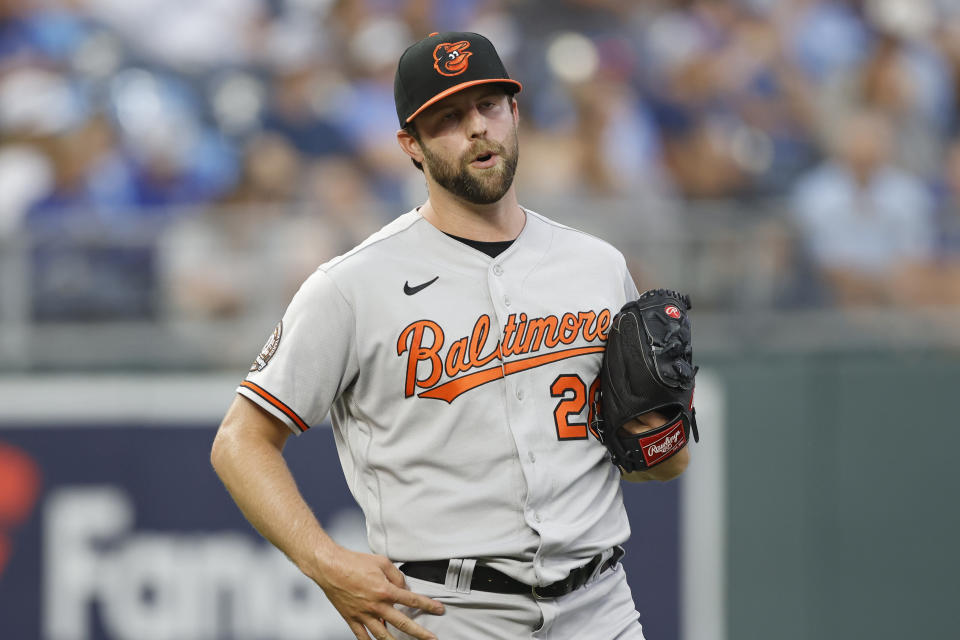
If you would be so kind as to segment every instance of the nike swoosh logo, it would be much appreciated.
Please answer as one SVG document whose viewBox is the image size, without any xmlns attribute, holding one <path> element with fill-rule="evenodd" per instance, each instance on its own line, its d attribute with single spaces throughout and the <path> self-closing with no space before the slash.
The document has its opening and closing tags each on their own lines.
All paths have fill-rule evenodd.
<svg viewBox="0 0 960 640">
<path fill-rule="evenodd" d="M 417 286 L 411 287 L 408 282 L 405 282 L 404 287 L 404 293 L 409 296 L 417 293 L 435 282 L 440 276 L 436 276 L 435 278 Z"/>
</svg>

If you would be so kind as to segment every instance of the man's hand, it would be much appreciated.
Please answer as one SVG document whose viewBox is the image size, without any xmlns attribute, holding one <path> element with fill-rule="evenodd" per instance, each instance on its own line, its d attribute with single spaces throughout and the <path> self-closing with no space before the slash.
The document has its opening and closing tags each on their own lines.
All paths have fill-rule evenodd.
<svg viewBox="0 0 960 640">
<path fill-rule="evenodd" d="M 324 591 L 330 601 L 345 620 L 358 640 L 369 640 L 371 633 L 376 640 L 395 640 L 386 627 L 386 623 L 413 637 L 423 640 L 437 640 L 436 636 L 396 609 L 394 605 L 399 604 L 437 615 L 442 614 L 444 609 L 441 603 L 406 589 L 404 575 L 386 557 L 355 552 L 339 547 L 319 560 L 317 570 L 305 571 Z"/>
<path fill-rule="evenodd" d="M 627 473 L 621 469 L 623 479 L 632 482 L 642 482 L 655 480 L 663 482 L 674 478 L 682 474 L 689 464 L 690 456 L 688 446 L 684 448 L 667 460 L 651 469 Z M 643 414 L 635 419 L 629 421 L 620 429 L 630 434 L 638 434 L 655 429 L 664 425 L 668 422 L 668 418 L 657 411 L 652 411 Z"/>
<path fill-rule="evenodd" d="M 621 429 L 626 432 L 624 435 L 631 434 L 638 434 L 658 428 L 666 424 L 668 420 L 666 416 L 657 411 L 651 411 L 641 415 L 634 419 L 627 422 Z"/>
<path fill-rule="evenodd" d="M 399 604 L 437 614 L 443 613 L 443 604 L 405 589 L 404 575 L 385 557 L 353 552 L 338 545 L 325 533 L 299 492 L 281 451 L 291 432 L 284 424 L 252 402 L 237 395 L 218 431 L 211 453 L 211 463 L 244 514 L 261 534 L 280 549 L 309 577 L 321 587 L 358 639 L 395 640 L 386 628 L 386 622 L 419 640 L 436 640 L 436 636 L 418 625 L 393 606 Z"/>
</svg>

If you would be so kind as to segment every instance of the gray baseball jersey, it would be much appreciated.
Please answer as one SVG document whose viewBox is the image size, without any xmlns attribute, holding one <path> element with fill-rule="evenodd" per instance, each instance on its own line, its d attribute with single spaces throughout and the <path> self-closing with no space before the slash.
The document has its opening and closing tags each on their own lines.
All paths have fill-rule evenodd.
<svg viewBox="0 0 960 640">
<path fill-rule="evenodd" d="M 629 526 L 622 500 L 619 473 L 588 426 L 606 334 L 615 311 L 638 294 L 620 253 L 605 242 L 527 211 L 524 229 L 508 249 L 494 258 L 440 232 L 415 210 L 396 219 L 353 250 L 321 266 L 302 285 L 238 391 L 300 433 L 331 415 L 337 449 L 349 488 L 365 515 L 371 550 L 397 561 L 481 557 L 491 566 L 531 585 L 555 582 L 594 555 L 629 538 Z"/>
</svg>

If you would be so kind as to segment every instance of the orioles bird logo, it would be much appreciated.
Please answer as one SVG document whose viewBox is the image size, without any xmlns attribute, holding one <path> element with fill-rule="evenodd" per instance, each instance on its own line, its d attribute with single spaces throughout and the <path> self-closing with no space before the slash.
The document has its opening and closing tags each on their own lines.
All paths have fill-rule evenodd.
<svg viewBox="0 0 960 640">
<path fill-rule="evenodd" d="M 436 46 L 433 52 L 433 56 L 435 60 L 434 67 L 439 74 L 446 76 L 455 76 L 464 72 L 468 66 L 468 61 L 472 53 L 465 50 L 471 45 L 468 41 L 460 41 L 455 43 L 441 43 Z"/>
</svg>

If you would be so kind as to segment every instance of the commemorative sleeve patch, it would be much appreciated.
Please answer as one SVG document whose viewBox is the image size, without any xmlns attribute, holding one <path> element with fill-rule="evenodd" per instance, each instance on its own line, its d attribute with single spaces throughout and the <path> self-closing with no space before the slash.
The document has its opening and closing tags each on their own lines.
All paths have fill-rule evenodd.
<svg viewBox="0 0 960 640">
<path fill-rule="evenodd" d="M 283 324 L 281 320 L 276 327 L 268 339 L 263 348 L 249 369 L 250 372 L 262 371 L 270 361 L 276 352 L 280 343 L 283 331 Z"/>
</svg>

